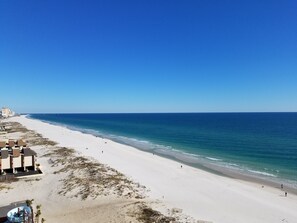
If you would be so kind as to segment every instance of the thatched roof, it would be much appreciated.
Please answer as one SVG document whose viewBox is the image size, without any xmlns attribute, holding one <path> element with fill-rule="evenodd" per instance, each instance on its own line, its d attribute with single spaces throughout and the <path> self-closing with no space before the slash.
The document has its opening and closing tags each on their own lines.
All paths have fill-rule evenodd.
<svg viewBox="0 0 297 223">
<path fill-rule="evenodd" d="M 6 147 L 6 142 L 4 141 L 0 141 L 0 148 L 2 148 Z"/>
<path fill-rule="evenodd" d="M 21 140 L 23 139 L 17 140 L 17 144 L 16 142 L 17 146 L 26 146 L 26 142 L 23 140 Z"/>
<path fill-rule="evenodd" d="M 10 147 L 14 147 L 15 145 L 15 141 L 13 140 L 9 140 L 8 145 Z"/>
</svg>

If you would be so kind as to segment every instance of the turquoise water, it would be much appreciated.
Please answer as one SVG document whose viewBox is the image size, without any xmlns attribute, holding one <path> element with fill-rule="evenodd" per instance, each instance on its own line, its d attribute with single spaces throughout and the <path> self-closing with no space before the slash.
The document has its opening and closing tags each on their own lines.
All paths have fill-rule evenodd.
<svg viewBox="0 0 297 223">
<path fill-rule="evenodd" d="M 144 150 L 149 151 L 189 163 L 194 166 L 206 162 L 256 175 L 262 177 L 285 180 L 296 186 L 297 184 L 297 113 L 186 113 L 170 114 L 31 114 L 30 117 L 53 123 L 62 125 L 82 131 L 110 138 L 116 141 L 134 146 Z"/>
</svg>

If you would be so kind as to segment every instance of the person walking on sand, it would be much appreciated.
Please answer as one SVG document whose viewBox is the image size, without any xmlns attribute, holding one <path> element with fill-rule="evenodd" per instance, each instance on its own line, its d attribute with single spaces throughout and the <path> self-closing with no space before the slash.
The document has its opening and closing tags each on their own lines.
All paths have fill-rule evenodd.
<svg viewBox="0 0 297 223">
<path fill-rule="evenodd" d="M 285 192 L 285 196 L 286 198 L 288 193 L 286 192 Z"/>
<path fill-rule="evenodd" d="M 283 189 L 283 184 L 281 184 L 281 189 Z"/>
</svg>

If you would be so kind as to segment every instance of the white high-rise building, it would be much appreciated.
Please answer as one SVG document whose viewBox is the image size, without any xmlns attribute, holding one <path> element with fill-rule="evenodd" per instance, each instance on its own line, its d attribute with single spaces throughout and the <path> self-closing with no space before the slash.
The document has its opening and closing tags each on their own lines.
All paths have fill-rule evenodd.
<svg viewBox="0 0 297 223">
<path fill-rule="evenodd" d="M 6 118 L 9 117 L 16 115 L 15 114 L 12 110 L 6 107 L 3 107 L 1 113 L 2 117 Z"/>
</svg>

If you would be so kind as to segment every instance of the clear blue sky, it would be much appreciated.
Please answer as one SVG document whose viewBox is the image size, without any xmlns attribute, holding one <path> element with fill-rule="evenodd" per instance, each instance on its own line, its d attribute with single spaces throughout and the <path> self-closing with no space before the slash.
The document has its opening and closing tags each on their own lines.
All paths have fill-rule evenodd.
<svg viewBox="0 0 297 223">
<path fill-rule="evenodd" d="M 263 111 L 297 111 L 297 1 L 251 0 L 244 1 L 204 0 L 151 0 L 119 1 L 55 0 L 0 0 L 0 73 L 1 81 L 0 106 L 10 106 L 18 112 L 174 112 Z"/>
</svg>

